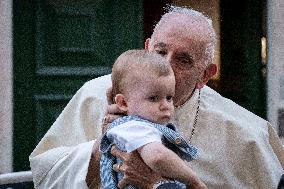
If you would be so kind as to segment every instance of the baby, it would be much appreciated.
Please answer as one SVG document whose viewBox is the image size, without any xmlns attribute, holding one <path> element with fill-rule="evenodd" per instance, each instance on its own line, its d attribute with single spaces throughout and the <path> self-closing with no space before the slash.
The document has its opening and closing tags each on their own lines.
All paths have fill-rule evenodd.
<svg viewBox="0 0 284 189">
<path fill-rule="evenodd" d="M 102 155 L 100 165 L 101 180 L 103 187 L 108 189 L 117 188 L 117 183 L 120 178 L 112 169 L 113 164 L 116 163 L 116 158 L 110 154 L 110 148 L 113 143 L 122 151 L 130 152 L 137 150 L 144 161 L 153 171 L 160 173 L 162 177 L 178 180 L 182 182 L 170 181 L 183 188 L 193 183 L 192 178 L 193 173 L 183 160 L 189 161 L 195 159 L 197 152 L 196 148 L 190 145 L 175 131 L 175 127 L 171 124 L 167 124 L 173 116 L 174 111 L 173 98 L 175 91 L 175 77 L 170 65 L 166 60 L 159 55 L 145 50 L 129 50 L 120 55 L 114 63 L 112 71 L 112 80 L 114 101 L 122 111 L 126 112 L 126 116 L 114 120 L 108 127 L 102 139 L 100 148 Z M 134 188 L 132 185 L 127 188 Z"/>
</svg>

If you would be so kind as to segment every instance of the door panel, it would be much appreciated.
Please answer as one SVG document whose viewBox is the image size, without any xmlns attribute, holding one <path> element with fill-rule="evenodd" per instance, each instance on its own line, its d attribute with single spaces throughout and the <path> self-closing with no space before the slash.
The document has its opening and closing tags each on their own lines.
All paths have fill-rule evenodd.
<svg viewBox="0 0 284 189">
<path fill-rule="evenodd" d="M 114 31 L 113 33 L 111 24 L 113 8 L 111 1 L 87 1 L 69 2 L 51 1 L 42 1 L 38 3 L 36 15 L 36 57 L 37 73 L 40 75 L 88 75 L 96 73 L 98 75 L 109 73 L 112 62 L 110 60 L 114 59 L 115 54 L 111 53 L 115 51 L 115 47 L 112 43 L 113 36 L 117 35 Z"/>
<path fill-rule="evenodd" d="M 263 21 L 262 16 L 264 3 L 262 1 L 254 0 L 226 1 L 220 1 L 221 27 L 221 73 L 220 88 L 221 94 L 237 103 L 261 117 L 265 118 L 266 116 L 265 102 L 266 96 L 265 78 L 262 72 L 263 67 L 261 59 L 261 42 Z"/>
<path fill-rule="evenodd" d="M 29 170 L 28 156 L 75 93 L 86 81 L 99 76 L 110 73 L 112 64 L 117 56 L 126 50 L 136 48 L 143 48 L 143 5 L 142 0 L 131 1 L 131 0 L 122 1 L 102 0 L 78 0 L 74 1 L 66 0 L 14 0 L 13 20 L 14 26 L 14 117 L 14 171 Z"/>
</svg>

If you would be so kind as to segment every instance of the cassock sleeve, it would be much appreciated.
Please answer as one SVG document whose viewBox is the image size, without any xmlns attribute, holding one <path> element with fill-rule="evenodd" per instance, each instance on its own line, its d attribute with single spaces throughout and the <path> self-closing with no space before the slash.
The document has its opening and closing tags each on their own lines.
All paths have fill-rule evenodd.
<svg viewBox="0 0 284 189">
<path fill-rule="evenodd" d="M 87 173 L 89 160 L 94 142 L 93 140 L 97 138 L 101 132 L 100 124 L 105 110 L 106 100 L 105 92 L 107 88 L 111 86 L 110 76 L 104 76 L 102 77 L 85 83 L 83 87 L 79 89 L 60 115 L 42 139 L 29 157 L 35 187 L 40 188 L 49 188 L 55 186 L 55 188 L 82 188 L 86 187 L 85 178 Z"/>
<path fill-rule="evenodd" d="M 269 142 L 272 148 L 280 163 L 283 169 L 284 169 L 284 149 L 279 138 L 277 134 L 271 125 L 271 124 L 268 123 L 269 140 Z"/>
<path fill-rule="evenodd" d="M 73 188 L 88 189 L 87 185 L 85 181 L 87 173 L 89 162 L 91 156 L 92 148 L 94 141 L 89 141 L 91 142 L 82 143 L 74 147 L 70 148 L 60 155 L 57 160 L 52 167 L 42 179 L 35 187 L 39 189 L 54 188 Z M 39 161 L 43 160 L 44 161 L 52 157 L 56 156 L 59 149 L 55 148 L 35 157 Z"/>
</svg>

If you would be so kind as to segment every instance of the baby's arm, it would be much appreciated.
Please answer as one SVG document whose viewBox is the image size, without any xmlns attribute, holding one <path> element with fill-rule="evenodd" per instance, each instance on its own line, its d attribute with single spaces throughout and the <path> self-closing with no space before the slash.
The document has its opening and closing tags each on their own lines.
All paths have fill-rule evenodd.
<svg viewBox="0 0 284 189">
<path fill-rule="evenodd" d="M 187 185 L 190 185 L 191 188 L 206 188 L 206 186 L 201 182 L 197 176 L 187 164 L 172 151 L 165 147 L 162 143 L 158 142 L 153 142 L 148 144 L 147 144 L 139 148 L 138 151 L 140 155 L 144 161 L 153 171 L 157 172 L 163 177 L 175 179 L 181 181 Z"/>
</svg>

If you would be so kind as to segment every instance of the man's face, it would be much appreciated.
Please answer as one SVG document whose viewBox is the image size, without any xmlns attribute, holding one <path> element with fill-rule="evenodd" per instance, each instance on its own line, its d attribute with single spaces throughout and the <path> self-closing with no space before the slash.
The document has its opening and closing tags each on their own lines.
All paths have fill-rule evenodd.
<svg viewBox="0 0 284 189">
<path fill-rule="evenodd" d="M 200 81 L 203 75 L 205 69 L 204 64 L 205 59 L 204 54 L 206 48 L 205 43 L 201 40 L 200 42 L 198 35 L 193 32 L 191 33 L 187 31 L 179 25 L 169 22 L 167 25 L 155 32 L 155 34 L 149 47 L 149 51 L 154 51 L 163 56 L 169 61 L 174 72 L 176 81 L 176 91 L 174 99 L 174 102 L 176 106 L 184 103 L 191 95 L 197 85 Z"/>
<path fill-rule="evenodd" d="M 153 75 L 156 75 L 152 73 L 143 73 L 143 76 L 141 76 L 141 81 L 134 86 L 130 86 L 130 89 L 126 90 L 126 94 L 125 94 L 127 106 L 128 107 L 127 114 L 130 115 L 137 115 L 143 118 L 156 123 L 163 124 L 167 123 L 171 119 L 173 115 L 174 107 L 173 102 L 173 98 L 175 91 L 175 78 L 173 73 L 167 76 L 163 76 L 159 77 Z"/>
</svg>

